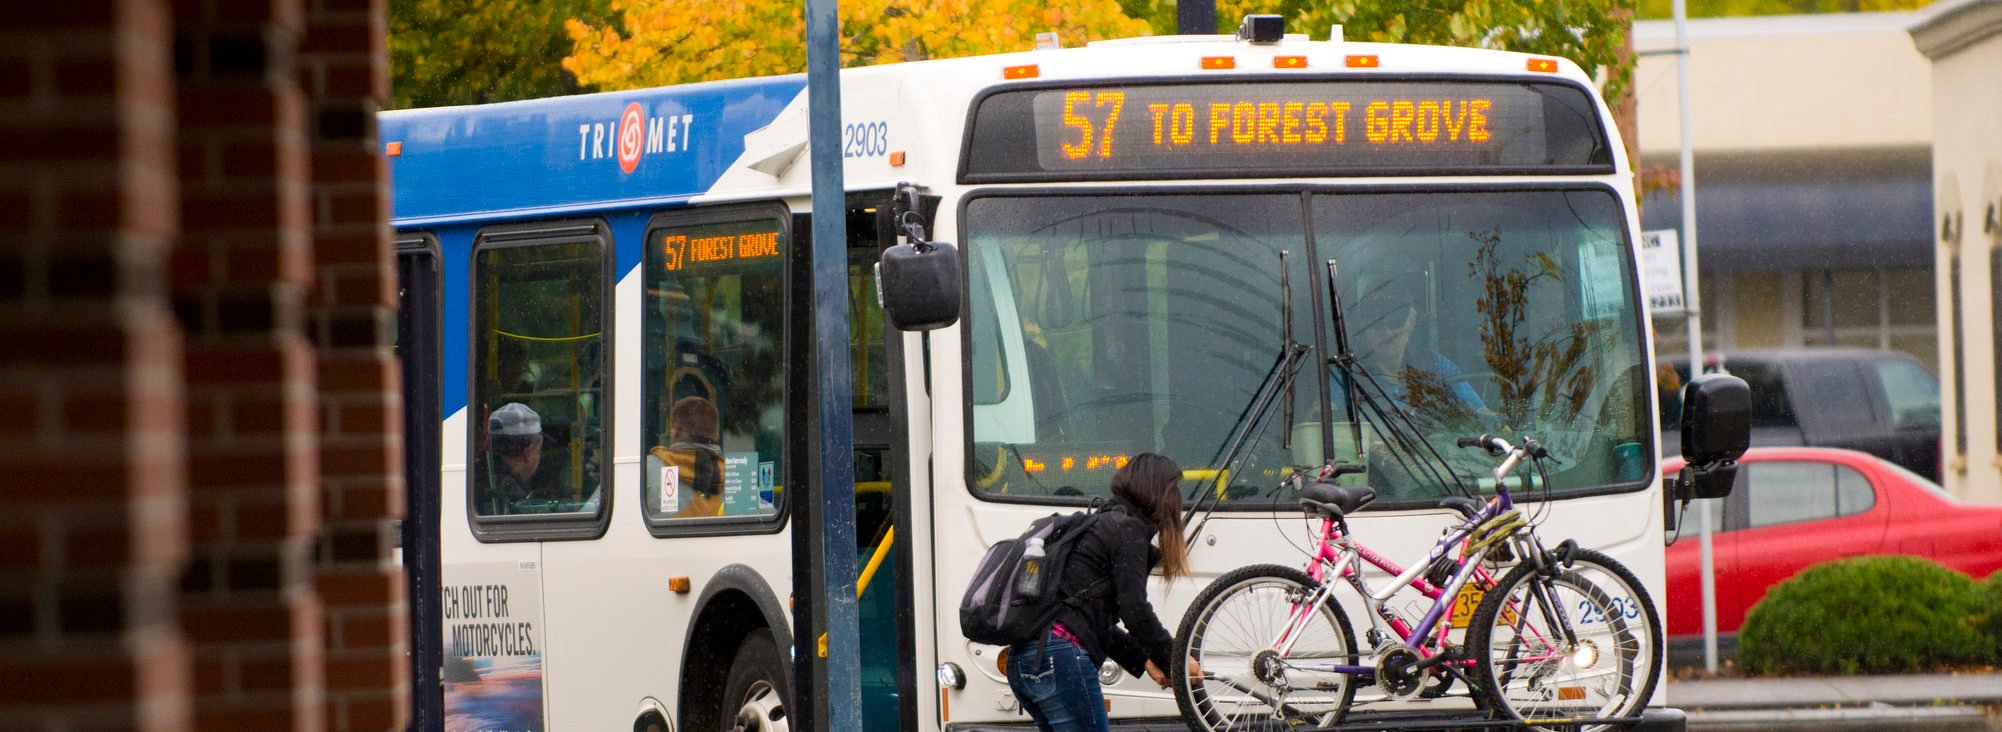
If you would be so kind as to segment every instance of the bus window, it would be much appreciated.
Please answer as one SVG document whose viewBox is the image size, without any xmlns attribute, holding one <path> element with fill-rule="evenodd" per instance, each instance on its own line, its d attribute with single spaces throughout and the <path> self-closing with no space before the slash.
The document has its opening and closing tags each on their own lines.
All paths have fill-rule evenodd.
<svg viewBox="0 0 2002 732">
<path fill-rule="evenodd" d="M 1383 440 L 1382 418 L 1363 408 L 1364 454 L 1343 456 L 1371 465 L 1370 484 L 1390 499 L 1423 500 L 1457 493 L 1454 481 L 1469 488 L 1492 490 L 1480 481 L 1494 462 L 1478 452 L 1455 449 L 1455 439 L 1485 433 L 1534 435 L 1561 461 L 1551 475 L 1555 491 L 1639 485 L 1653 475 L 1649 403 L 1638 386 L 1646 383 L 1632 273 L 1618 200 L 1609 189 L 1431 193 L 1340 193 L 1315 196 L 1314 227 L 1320 256 L 1338 260 L 1349 336 L 1358 361 L 1378 384 L 1375 402 L 1408 418 L 1446 465 L 1418 450 L 1399 451 Z M 1336 394 L 1337 407 L 1345 407 L 1346 394 Z"/>
<path fill-rule="evenodd" d="M 596 232 L 596 226 L 557 229 L 555 238 L 512 232 L 485 234 L 474 256 L 473 434 L 471 508 L 481 518 L 555 514 L 602 516 L 601 486 L 606 458 L 602 436 L 605 383 L 605 242 L 594 235 L 579 241 L 576 231 Z"/>
<path fill-rule="evenodd" d="M 642 430 L 644 445 L 644 513 L 655 530 L 741 518 L 762 524 L 772 519 L 784 494 L 783 387 L 786 219 L 776 208 L 663 217 L 648 231 L 644 259 Z"/>
<path fill-rule="evenodd" d="M 968 203 L 971 368 L 973 423 L 969 483 L 988 498 L 1072 502 L 1108 495 L 1110 477 L 1133 455 L 1148 451 L 1170 455 L 1191 472 L 1184 488 L 1197 491 L 1231 430 L 1282 351 L 1280 251 L 1290 251 L 1297 337 L 1311 335 L 1311 297 L 1300 195 L 1223 195 L 983 197 Z M 1269 500 L 1279 473 L 1293 457 L 1283 451 L 1276 418 L 1246 467 L 1239 466 L 1224 497 Z M 1321 388 L 1304 378 L 1296 390 L 1296 417 L 1315 414 Z"/>
</svg>

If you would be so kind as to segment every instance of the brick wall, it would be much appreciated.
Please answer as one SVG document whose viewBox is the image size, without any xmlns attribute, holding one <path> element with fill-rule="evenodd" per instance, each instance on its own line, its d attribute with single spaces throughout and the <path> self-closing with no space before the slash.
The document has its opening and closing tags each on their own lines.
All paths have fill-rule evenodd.
<svg viewBox="0 0 2002 732">
<path fill-rule="evenodd" d="M 309 10 L 300 67 L 301 82 L 312 100 L 308 108 L 312 168 L 311 207 L 316 279 L 309 305 L 320 373 L 322 502 L 326 526 L 319 552 L 319 587 L 326 615 L 329 721 L 339 729 L 388 729 L 409 716 L 404 580 L 392 554 L 403 503 L 400 376 L 392 351 L 397 278 L 391 264 L 387 167 L 376 136 L 375 115 L 387 98 L 386 0 L 317 0 Z"/>
<path fill-rule="evenodd" d="M 0 512 L 0 678 L 0 717 L 7 727 L 188 729 L 188 657 L 176 627 L 175 585 L 187 549 L 180 382 L 181 335 L 166 298 L 167 261 L 177 227 L 170 21 L 167 6 L 156 0 L 12 4 L 0 18 L 0 160 L 0 437 L 6 510 Z"/>
<path fill-rule="evenodd" d="M 319 729 L 323 724 L 324 639 L 312 559 L 319 528 L 316 370 L 303 306 L 312 277 L 306 94 L 295 70 L 304 17 L 298 0 L 226 3 L 221 0 L 179 0 L 175 3 L 183 237 L 176 254 L 174 301 L 188 332 L 186 346 L 191 526 L 194 552 L 183 586 L 183 626 L 195 651 L 196 723 L 201 729 Z"/>
<path fill-rule="evenodd" d="M 8 510 L 0 512 L 0 703 L 0 727 L 50 729 L 389 729 L 406 717 L 401 575 L 391 561 L 394 520 L 401 508 L 400 406 L 389 344 L 394 282 L 388 249 L 384 163 L 376 153 L 373 114 L 386 91 L 385 0 L 88 0 L 10 4 L 0 18 L 0 197 L 0 459 Z"/>
</svg>

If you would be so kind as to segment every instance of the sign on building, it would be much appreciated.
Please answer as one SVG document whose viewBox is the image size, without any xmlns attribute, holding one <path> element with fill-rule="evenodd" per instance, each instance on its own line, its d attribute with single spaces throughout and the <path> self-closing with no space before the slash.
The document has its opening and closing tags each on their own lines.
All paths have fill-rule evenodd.
<svg viewBox="0 0 2002 732">
<path fill-rule="evenodd" d="M 1659 316 L 1681 315 L 1685 309 L 1684 285 L 1682 265 L 1682 253 L 1677 230 L 1642 231 L 1640 251 L 1641 286 L 1652 315 Z"/>
</svg>

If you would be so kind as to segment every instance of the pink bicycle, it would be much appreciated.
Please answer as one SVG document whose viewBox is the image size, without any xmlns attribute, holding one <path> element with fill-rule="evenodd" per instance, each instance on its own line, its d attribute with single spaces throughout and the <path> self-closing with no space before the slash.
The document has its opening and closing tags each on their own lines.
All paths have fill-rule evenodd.
<svg viewBox="0 0 2002 732">
<path fill-rule="evenodd" d="M 1223 575 L 1200 593 L 1176 635 L 1175 693 L 1185 719 L 1198 731 L 1328 728 L 1343 722 L 1361 686 L 1376 686 L 1385 701 L 1439 699 L 1461 681 L 1490 719 L 1546 730 L 1595 730 L 1633 723 L 1652 693 L 1661 671 L 1662 629 L 1655 605 L 1633 573 L 1610 557 L 1565 541 L 1547 550 L 1510 496 L 1507 478 L 1525 458 L 1540 469 L 1546 451 L 1531 438 L 1520 446 L 1486 435 L 1458 441 L 1462 447 L 1482 447 L 1502 460 L 1494 472 L 1495 496 L 1484 504 L 1463 497 L 1449 503 L 1465 517 L 1417 563 L 1403 568 L 1354 540 L 1345 517 L 1375 499 L 1371 487 L 1336 485 L 1335 478 L 1361 469 L 1339 464 L 1293 474 L 1304 510 L 1320 519 L 1319 539 L 1305 571 L 1278 565 L 1247 566 Z M 1334 596 L 1338 578 L 1360 593 L 1370 624 L 1367 651 L 1361 651 L 1346 612 Z M 1392 607 L 1392 598 L 1409 588 L 1432 601 L 1419 617 Z M 1363 563 L 1396 577 L 1386 585 L 1372 590 Z M 1187 660 L 1200 664 L 1201 677 L 1189 676 Z"/>
</svg>

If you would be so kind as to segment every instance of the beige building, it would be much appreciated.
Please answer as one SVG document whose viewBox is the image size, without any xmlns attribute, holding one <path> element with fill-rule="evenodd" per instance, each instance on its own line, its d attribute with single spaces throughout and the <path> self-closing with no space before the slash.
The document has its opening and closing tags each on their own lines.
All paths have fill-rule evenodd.
<svg viewBox="0 0 2002 732">
<path fill-rule="evenodd" d="M 1957 494 L 1973 500 L 2002 501 L 2002 435 L 1997 426 L 2002 407 L 2002 287 L 2002 188 L 2002 0 L 1942 0 L 1919 14 L 1909 31 L 1917 50 L 1930 61 L 1931 178 L 1934 195 L 1930 229 L 1936 266 L 1937 320 L 1941 336 L 1937 354 L 1943 383 L 1945 484 Z"/>
<path fill-rule="evenodd" d="M 1707 348 L 1727 349 L 1836 344 L 1906 351 L 1937 372 L 1939 363 L 1932 232 L 1934 93 L 1926 61 L 1906 33 L 1918 13 L 1854 14 L 1692 20 L 1689 24 L 1692 138 Z M 1676 167 L 1680 132 L 1675 56 L 1643 55 L 1636 73 L 1642 165 Z M 1681 206 L 1673 191 L 1649 196 L 1643 203 L 1642 229 L 1680 228 Z M 1649 20 L 1635 26 L 1635 46 L 1645 54 L 1674 48 L 1673 23 Z M 1679 323 L 1663 319 L 1658 343 L 1666 353 L 1686 348 Z"/>
</svg>

